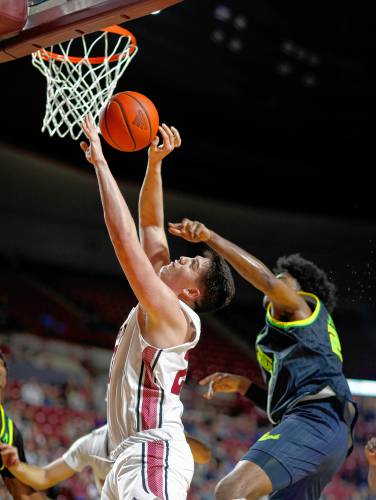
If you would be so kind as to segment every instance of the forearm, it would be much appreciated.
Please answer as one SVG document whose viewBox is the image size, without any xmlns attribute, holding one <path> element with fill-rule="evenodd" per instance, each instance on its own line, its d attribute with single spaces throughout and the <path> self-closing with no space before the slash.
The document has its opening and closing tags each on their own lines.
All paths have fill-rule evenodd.
<svg viewBox="0 0 376 500">
<path fill-rule="evenodd" d="M 9 467 L 9 469 L 14 476 L 15 477 L 24 484 L 28 485 L 37 490 L 44 490 L 52 486 L 53 484 L 48 476 L 47 472 L 44 468 L 20 462 L 17 466 L 13 467 Z"/>
<path fill-rule="evenodd" d="M 270 289 L 272 281 L 274 280 L 274 275 L 264 264 L 255 257 L 233 243 L 227 240 L 211 230 L 210 236 L 206 243 L 209 246 L 219 254 L 225 258 L 244 279 L 261 291 L 265 293 Z"/>
<path fill-rule="evenodd" d="M 251 383 L 250 385 L 249 383 L 248 389 L 242 394 L 249 399 L 254 403 L 260 408 L 266 411 L 267 403 L 267 390 L 261 388 L 255 384 Z"/>
<path fill-rule="evenodd" d="M 112 241 L 115 242 L 122 238 L 128 238 L 132 237 L 138 239 L 136 228 L 131 214 L 119 188 L 104 158 L 95 164 L 95 170 L 98 182 L 103 209 L 105 222 L 109 232 Z"/>
<path fill-rule="evenodd" d="M 155 226 L 160 228 L 164 227 L 163 195 L 161 167 L 162 165 L 162 161 L 150 161 L 149 159 L 145 177 L 140 193 L 139 202 L 139 223 L 140 227 Z"/>
<path fill-rule="evenodd" d="M 376 465 L 371 465 L 369 466 L 368 479 L 368 484 L 372 494 L 376 494 Z"/>
</svg>

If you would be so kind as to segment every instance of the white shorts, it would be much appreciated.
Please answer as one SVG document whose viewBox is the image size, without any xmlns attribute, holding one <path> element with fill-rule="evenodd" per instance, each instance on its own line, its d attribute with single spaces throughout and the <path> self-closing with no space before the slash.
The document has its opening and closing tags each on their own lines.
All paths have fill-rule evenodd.
<svg viewBox="0 0 376 500">
<path fill-rule="evenodd" d="M 189 445 L 184 441 L 170 440 L 172 441 L 152 441 L 136 443 L 128 447 L 119 455 L 107 476 L 102 491 L 101 500 L 185 500 L 193 476 L 194 468 L 193 458 Z"/>
</svg>

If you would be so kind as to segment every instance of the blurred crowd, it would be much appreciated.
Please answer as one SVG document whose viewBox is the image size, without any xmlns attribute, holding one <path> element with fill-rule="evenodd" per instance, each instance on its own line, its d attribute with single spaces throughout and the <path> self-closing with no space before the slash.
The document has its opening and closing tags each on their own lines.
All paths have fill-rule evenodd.
<svg viewBox="0 0 376 500">
<path fill-rule="evenodd" d="M 27 334 L 3 333 L 0 337 L 0 348 L 8 355 L 10 368 L 5 404 L 8 414 L 12 417 L 23 434 L 27 459 L 30 463 L 43 465 L 60 456 L 74 440 L 105 422 L 105 396 L 107 372 L 111 355 L 111 350 L 45 339 Z M 219 394 L 210 402 L 202 398 L 204 388 L 197 385 L 197 379 L 189 375 L 181 396 L 185 407 L 183 420 L 186 431 L 209 446 L 213 457 L 207 465 L 197 465 L 188 500 L 213 500 L 214 487 L 218 480 L 231 470 L 246 451 L 270 426 L 264 413 L 243 397 L 232 394 Z M 364 445 L 371 435 L 375 434 L 376 424 L 376 398 L 357 398 L 360 411 L 360 419 L 356 427 L 355 450 L 326 490 L 323 499 L 328 500 L 360 500 L 371 499 L 367 486 L 367 465 L 364 453 Z M 81 473 L 48 491 L 49 498 L 61 500 L 93 500 L 99 498 L 90 470 L 86 469 Z M 0 487 L 0 499 L 7 499 L 7 493 Z M 193 364 L 197 373 L 197 359 Z"/>
</svg>

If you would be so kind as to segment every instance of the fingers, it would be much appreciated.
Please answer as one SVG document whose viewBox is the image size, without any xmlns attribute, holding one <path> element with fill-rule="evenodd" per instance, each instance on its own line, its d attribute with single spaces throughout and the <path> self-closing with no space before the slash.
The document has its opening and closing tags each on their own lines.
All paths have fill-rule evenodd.
<svg viewBox="0 0 376 500">
<path fill-rule="evenodd" d="M 376 450 L 376 437 L 372 437 L 371 440 L 370 438 L 366 445 L 367 449 L 372 450 Z"/>
<path fill-rule="evenodd" d="M 11 467 L 18 464 L 19 460 L 17 451 L 13 446 L 5 445 L 1 445 L 0 448 L 0 454 L 3 462 L 6 467 Z"/>
<path fill-rule="evenodd" d="M 176 236 L 180 236 L 192 242 L 196 242 L 200 241 L 201 234 L 202 230 L 202 223 L 196 221 L 192 221 L 189 219 L 185 218 L 179 223 L 168 223 L 168 231 L 172 234 Z"/>
<path fill-rule="evenodd" d="M 174 136 L 174 141 L 175 147 L 180 147 L 182 142 L 181 139 L 180 135 L 178 131 L 175 127 L 171 126 L 171 130 Z"/>
<path fill-rule="evenodd" d="M 163 123 L 162 126 L 166 133 L 168 137 L 169 147 L 173 150 L 175 146 L 175 140 L 174 135 L 172 131 L 167 125 Z"/>
<path fill-rule="evenodd" d="M 90 140 L 92 136 L 96 133 L 96 128 L 94 120 L 91 114 L 89 113 L 85 115 L 81 125 L 84 132 L 87 138 Z"/>
<path fill-rule="evenodd" d="M 182 232 L 180 228 L 171 226 L 169 222 L 168 232 L 173 235 L 176 236 L 183 236 Z"/>
<path fill-rule="evenodd" d="M 180 147 L 182 142 L 180 135 L 178 131 L 175 127 L 169 127 L 164 123 L 158 127 L 161 135 L 163 139 L 163 144 L 158 147 L 170 152 L 176 147 Z"/>
<path fill-rule="evenodd" d="M 159 147 L 164 150 L 164 151 L 169 152 L 173 151 L 174 147 L 174 138 L 171 130 L 164 124 L 161 125 L 163 126 L 159 126 L 159 130 L 162 136 L 163 140 L 163 144 Z"/>
<path fill-rule="evenodd" d="M 212 399 L 214 395 L 213 386 L 213 382 L 210 382 L 209 385 L 207 392 L 203 394 L 203 398 L 207 400 L 211 400 Z"/>
<path fill-rule="evenodd" d="M 212 382 L 216 382 L 228 374 L 221 372 L 216 372 L 212 374 L 211 374 L 199 381 L 199 385 L 205 385 Z"/>
</svg>

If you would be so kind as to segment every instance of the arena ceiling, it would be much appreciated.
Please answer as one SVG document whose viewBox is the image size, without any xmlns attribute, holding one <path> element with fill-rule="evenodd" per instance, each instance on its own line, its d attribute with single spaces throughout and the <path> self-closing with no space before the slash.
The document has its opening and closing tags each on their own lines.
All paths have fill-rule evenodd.
<svg viewBox="0 0 376 500">
<path fill-rule="evenodd" d="M 374 220 L 374 210 L 370 211 L 368 175 L 370 146 L 368 127 L 372 90 L 369 76 L 372 44 L 371 17 L 365 7 L 334 1 L 282 2 L 267 0 L 256 0 L 251 2 L 222 0 L 212 1 L 187 0 L 160 13 L 127 23 L 138 39 L 140 49 L 118 86 L 118 90 L 136 90 L 149 96 L 159 108 L 161 120 L 178 127 L 183 137 L 183 148 L 166 162 L 165 184 L 168 188 L 190 194 L 199 194 L 216 203 L 234 202 L 250 207 L 327 214 Z M 44 107 L 45 81 L 26 58 L 0 65 L 2 96 L 2 142 L 53 159 L 62 160 L 79 169 L 86 169 L 78 144 L 69 139 L 50 138 L 40 132 Z M 140 182 L 144 171 L 146 152 L 121 155 L 105 145 L 105 152 L 118 179 Z"/>
</svg>

